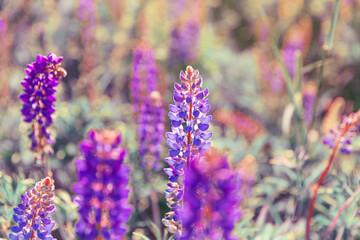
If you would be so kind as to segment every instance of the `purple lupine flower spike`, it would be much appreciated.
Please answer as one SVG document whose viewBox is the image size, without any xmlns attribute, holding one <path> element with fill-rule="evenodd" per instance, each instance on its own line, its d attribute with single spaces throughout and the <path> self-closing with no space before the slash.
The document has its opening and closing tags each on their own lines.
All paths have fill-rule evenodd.
<svg viewBox="0 0 360 240">
<path fill-rule="evenodd" d="M 141 160 L 141 165 L 149 169 L 160 169 L 160 153 L 162 149 L 162 146 L 164 131 L 165 112 L 162 97 L 158 90 L 158 79 L 157 68 L 154 60 L 153 51 L 146 42 L 140 41 L 134 51 L 134 55 L 131 86 L 132 104 L 136 122 L 138 126 L 139 146 L 139 152 Z"/>
<path fill-rule="evenodd" d="M 30 239 L 34 240 L 37 239 L 50 240 L 54 239 L 51 235 L 51 229 L 55 226 L 55 222 L 50 219 L 49 215 L 55 211 L 55 206 L 52 202 L 55 196 L 54 193 L 55 186 L 54 185 L 54 180 L 48 177 L 47 177 L 36 183 L 33 189 L 29 190 L 23 195 L 21 197 L 22 203 L 18 204 L 18 207 L 14 208 L 15 215 L 14 213 L 13 219 L 18 224 L 10 229 L 14 232 L 9 234 L 9 238 L 13 240 L 26 240 Z"/>
<path fill-rule="evenodd" d="M 359 130 L 360 126 L 360 111 L 358 111 L 354 113 L 350 113 L 348 116 L 344 116 L 341 122 L 338 126 L 337 129 L 333 129 L 324 137 L 323 142 L 324 144 L 329 146 L 331 148 L 337 147 L 339 143 L 340 145 L 340 151 L 344 154 L 350 154 L 352 151 L 352 142 Z"/>
<path fill-rule="evenodd" d="M 21 111 L 24 117 L 23 121 L 32 123 L 32 131 L 29 137 L 32 141 L 31 146 L 31 150 L 35 152 L 35 159 L 43 161 L 45 154 L 49 154 L 53 152 L 51 145 L 53 144 L 53 140 L 50 135 L 50 126 L 53 121 L 52 116 L 55 111 L 54 104 L 56 100 L 55 94 L 56 90 L 55 87 L 58 85 L 61 78 L 66 76 L 66 71 L 60 67 L 62 59 L 62 57 L 57 57 L 55 54 L 51 53 L 47 56 L 38 55 L 36 61 L 27 65 L 25 71 L 27 75 L 21 84 L 24 86 L 24 93 L 20 94 L 20 98 L 24 103 Z"/>
<path fill-rule="evenodd" d="M 229 240 L 235 240 L 231 233 L 234 228 L 235 224 L 241 217 L 241 212 L 238 210 L 241 198 L 240 191 L 242 185 L 240 175 L 230 168 L 225 157 L 220 155 L 213 148 L 212 151 L 202 157 L 195 158 L 185 169 L 185 180 L 184 185 L 185 189 L 184 198 L 184 208 L 180 211 L 182 222 L 182 232 L 180 240 L 190 239 L 209 240 L 216 240 L 220 239 Z"/>
<path fill-rule="evenodd" d="M 180 24 L 175 28 L 171 31 L 170 50 L 170 67 L 176 66 L 179 60 L 181 64 L 182 63 L 189 62 L 193 62 L 197 59 L 198 44 L 200 32 L 200 27 L 199 20 L 192 17 L 187 19 L 184 23 Z"/>
<path fill-rule="evenodd" d="M 128 203 L 128 197 L 129 191 L 127 187 L 129 176 L 130 168 L 124 164 L 124 158 L 126 154 L 126 150 L 118 147 L 121 141 L 121 137 L 116 131 L 108 130 L 90 130 L 87 134 L 86 138 L 81 142 L 79 146 L 82 156 L 76 160 L 75 164 L 77 169 L 78 182 L 72 188 L 76 195 L 75 200 L 79 205 L 80 220 L 76 226 L 76 232 L 80 239 L 122 239 L 126 232 L 126 223 L 131 215 L 132 209 Z"/>
<path fill-rule="evenodd" d="M 180 178 L 184 175 L 184 164 L 188 164 L 195 158 L 203 154 L 210 146 L 210 142 L 206 142 L 212 137 L 212 133 L 206 132 L 212 117 L 206 115 L 210 108 L 209 102 L 206 98 L 209 93 L 208 89 L 202 89 L 202 78 L 197 70 L 195 70 L 190 66 L 188 66 L 185 73 L 181 70 L 180 77 L 182 84 L 175 83 L 174 99 L 175 105 L 169 105 L 169 116 L 172 126 L 172 132 L 166 133 L 167 138 L 167 142 L 171 149 L 169 151 L 170 156 L 164 160 L 169 164 L 169 168 L 164 169 L 165 173 L 170 176 L 168 186 L 164 193 L 167 201 L 167 205 L 172 209 L 166 215 L 163 222 L 170 232 L 174 234 L 175 240 L 181 235 L 181 223 L 179 214 L 179 210 L 182 205 L 182 199 L 184 188 Z"/>
</svg>

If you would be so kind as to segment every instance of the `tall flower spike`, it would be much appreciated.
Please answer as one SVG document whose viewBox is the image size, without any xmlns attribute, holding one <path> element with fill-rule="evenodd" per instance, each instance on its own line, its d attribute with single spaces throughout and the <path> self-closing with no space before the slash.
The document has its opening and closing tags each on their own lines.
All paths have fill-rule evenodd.
<svg viewBox="0 0 360 240">
<path fill-rule="evenodd" d="M 159 169 L 160 151 L 161 153 L 164 131 L 164 118 L 165 112 L 162 98 L 158 90 L 158 76 L 153 54 L 153 50 L 143 41 L 140 41 L 134 51 L 134 55 L 131 86 L 132 104 L 136 122 L 138 126 L 139 146 L 139 152 L 141 160 L 141 164 L 148 169 Z"/>
<path fill-rule="evenodd" d="M 163 222 L 170 232 L 174 234 L 176 240 L 181 234 L 181 222 L 179 214 L 179 210 L 182 206 L 182 198 L 184 189 L 181 178 L 184 174 L 184 164 L 189 164 L 192 160 L 201 155 L 210 147 L 210 142 L 206 142 L 212 137 L 212 133 L 206 132 L 209 126 L 212 116 L 205 116 L 210 109 L 209 101 L 205 99 L 209 93 L 208 89 L 202 89 L 202 78 L 197 70 L 195 70 L 190 66 L 188 66 L 185 73 L 181 70 L 180 77 L 182 84 L 175 83 L 174 99 L 175 105 L 169 105 L 169 116 L 172 126 L 172 132 L 166 133 L 167 138 L 167 142 L 171 149 L 169 151 L 170 156 L 164 160 L 169 164 L 169 168 L 164 169 L 165 173 L 169 176 L 168 188 L 164 192 L 168 207 L 172 210 L 166 214 Z"/>
<path fill-rule="evenodd" d="M 56 100 L 55 94 L 56 90 L 55 87 L 58 85 L 61 78 L 66 76 L 66 71 L 60 67 L 62 61 L 62 57 L 57 57 L 55 54 L 51 53 L 47 56 L 38 55 L 36 61 L 27 65 L 25 71 L 27 75 L 21 84 L 24 86 L 24 93 L 20 95 L 20 98 L 24 103 L 21 111 L 24 116 L 24 122 L 32 122 L 32 131 L 29 137 L 32 140 L 31 149 L 35 154 L 35 159 L 45 161 L 45 154 L 51 154 L 53 150 L 52 149 L 53 140 L 50 136 L 51 127 L 49 126 L 53 123 L 52 115 L 55 111 L 54 104 Z"/>
<path fill-rule="evenodd" d="M 240 175 L 230 168 L 225 157 L 217 153 L 216 149 L 212 149 L 212 151 L 202 157 L 194 159 L 185 169 L 185 180 L 184 207 L 181 212 L 182 228 L 181 240 L 192 239 L 198 239 L 219 240 L 217 239 L 231 240 L 235 239 L 231 233 L 236 223 L 242 215 L 238 209 L 241 198 L 240 191 L 242 184 Z"/>
<path fill-rule="evenodd" d="M 22 203 L 18 204 L 18 207 L 13 209 L 15 213 L 13 218 L 17 225 L 12 227 L 11 229 L 13 233 L 10 233 L 9 238 L 13 240 L 17 240 L 40 239 L 49 240 L 54 239 L 51 235 L 51 229 L 55 226 L 55 222 L 50 219 L 49 215 L 55 211 L 55 206 L 52 202 L 54 198 L 54 190 L 55 188 L 53 179 L 47 177 L 36 183 L 33 189 L 29 190 L 23 195 L 21 197 Z"/>
<path fill-rule="evenodd" d="M 86 138 L 81 142 L 79 146 L 82 156 L 76 160 L 75 164 L 77 169 L 78 182 L 72 188 L 76 195 L 75 200 L 79 205 L 80 220 L 76 226 L 76 232 L 80 239 L 122 239 L 126 231 L 126 223 L 131 215 L 132 209 L 128 203 L 128 197 L 129 191 L 127 187 L 129 176 L 130 168 L 124 164 L 124 158 L 127 150 L 117 147 L 121 141 L 121 137 L 116 131 L 108 130 L 90 130 L 87 134 Z"/>
</svg>

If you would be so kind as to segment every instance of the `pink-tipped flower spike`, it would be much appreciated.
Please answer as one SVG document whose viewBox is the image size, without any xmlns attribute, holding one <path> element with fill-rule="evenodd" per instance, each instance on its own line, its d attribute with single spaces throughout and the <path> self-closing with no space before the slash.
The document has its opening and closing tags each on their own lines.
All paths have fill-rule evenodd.
<svg viewBox="0 0 360 240">
<path fill-rule="evenodd" d="M 55 226 L 55 222 L 50 219 L 48 216 L 56 210 L 55 206 L 52 202 L 54 198 L 54 190 L 55 188 L 53 179 L 47 177 L 36 183 L 33 189 L 29 190 L 23 195 L 21 197 L 22 203 L 18 204 L 18 207 L 14 208 L 15 213 L 13 217 L 14 220 L 17 224 L 17 226 L 13 226 L 11 229 L 13 233 L 10 233 L 9 238 L 13 240 L 33 240 L 37 239 L 50 240 L 54 239 L 51 235 L 51 229 Z"/>
<path fill-rule="evenodd" d="M 51 154 L 53 150 L 51 146 L 54 140 L 50 137 L 51 125 L 53 121 L 52 116 L 55 111 L 54 104 L 56 100 L 55 95 L 56 91 L 55 87 L 58 85 L 61 78 L 66 76 L 66 71 L 60 67 L 62 61 L 62 57 L 57 57 L 55 54 L 51 53 L 47 56 L 38 55 L 36 61 L 27 65 L 25 71 L 27 75 L 21 84 L 24 86 L 24 93 L 20 94 L 20 98 L 24 103 L 21 111 L 24 117 L 24 121 L 32 124 L 32 131 L 29 137 L 32 140 L 31 149 L 35 154 L 35 159 L 45 161 L 45 154 Z"/>
<path fill-rule="evenodd" d="M 172 128 L 172 132 L 166 133 L 167 138 L 167 142 L 171 149 L 169 151 L 170 156 L 164 160 L 169 164 L 169 168 L 164 169 L 165 173 L 169 176 L 169 180 L 168 187 L 165 191 L 165 197 L 168 205 L 172 210 L 166 214 L 163 222 L 170 232 L 174 234 L 175 240 L 181 235 L 181 221 L 179 211 L 182 207 L 182 199 L 184 188 L 181 181 L 184 174 L 184 164 L 187 165 L 194 159 L 205 153 L 210 146 L 208 140 L 212 137 L 212 133 L 207 132 L 212 116 L 205 116 L 210 110 L 210 106 L 209 102 L 206 98 L 209 93 L 208 89 L 202 89 L 202 78 L 197 70 L 194 70 L 191 66 L 187 66 L 185 74 L 182 70 L 180 76 L 181 84 L 175 83 L 174 99 L 175 105 L 169 105 L 169 117 L 171 121 Z"/>
<path fill-rule="evenodd" d="M 113 240 L 118 239 L 122 239 L 126 232 L 126 223 L 130 217 L 132 209 L 128 203 L 129 190 L 127 186 L 129 178 L 130 169 L 124 162 L 126 150 L 117 146 L 121 143 L 121 137 L 116 131 L 108 130 L 90 130 L 85 138 L 79 145 L 82 156 L 75 161 L 78 181 L 72 188 L 76 195 L 75 200 L 79 205 L 79 209 L 80 219 L 76 226 L 76 232 L 80 239 L 94 240 L 97 239 L 108 239 Z"/>
</svg>

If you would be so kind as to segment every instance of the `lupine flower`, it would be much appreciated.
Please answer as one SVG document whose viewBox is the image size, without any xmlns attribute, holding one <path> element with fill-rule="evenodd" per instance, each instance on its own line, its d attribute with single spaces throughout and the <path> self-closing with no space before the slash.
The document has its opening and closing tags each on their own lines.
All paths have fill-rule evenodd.
<svg viewBox="0 0 360 240">
<path fill-rule="evenodd" d="M 53 140 L 50 135 L 50 126 L 53 121 L 52 116 L 55 111 L 54 104 L 56 100 L 55 94 L 56 90 L 55 87 L 58 85 L 61 78 L 66 76 L 66 71 L 60 67 L 62 59 L 62 57 L 57 57 L 55 54 L 51 53 L 47 56 L 38 55 L 36 61 L 27 65 L 25 71 L 27 75 L 21 84 L 24 86 L 24 93 L 20 95 L 20 98 L 24 103 L 21 111 L 24 116 L 24 122 L 32 122 L 32 131 L 29 137 L 32 141 L 31 146 L 31 150 L 35 152 L 36 158 L 44 161 L 44 155 L 52 153 L 52 148 Z"/>
<path fill-rule="evenodd" d="M 80 0 L 79 5 L 77 11 L 77 16 L 81 23 L 80 35 L 82 54 L 82 58 L 80 67 L 81 69 L 81 75 L 77 84 L 80 89 L 79 90 L 81 94 L 85 94 L 90 100 L 96 99 L 98 95 L 99 89 L 98 85 L 94 78 L 93 71 L 97 64 L 99 60 L 98 52 L 99 50 L 98 43 L 95 36 L 97 24 L 97 14 L 96 1 L 92 0 Z"/>
<path fill-rule="evenodd" d="M 193 17 L 190 17 L 173 29 L 171 33 L 170 48 L 170 67 L 176 66 L 179 60 L 181 64 L 182 63 L 189 62 L 193 62 L 197 59 L 198 44 L 198 40 L 200 32 L 200 28 L 199 21 Z"/>
<path fill-rule="evenodd" d="M 239 205 L 241 198 L 240 192 L 241 184 L 240 176 L 230 169 L 225 156 L 221 156 L 213 148 L 212 151 L 205 156 L 196 158 L 189 165 L 185 167 L 185 177 L 184 186 L 185 190 L 184 197 L 184 208 L 180 211 L 182 223 L 182 233 L 180 239 L 183 240 L 187 239 L 212 240 L 224 239 L 225 240 L 235 239 L 231 233 L 235 224 L 241 216 Z"/>
<path fill-rule="evenodd" d="M 50 219 L 49 215 L 55 211 L 55 206 L 52 202 L 54 198 L 54 190 L 55 188 L 53 179 L 47 177 L 36 183 L 33 189 L 29 190 L 23 195 L 21 197 L 22 203 L 18 204 L 18 207 L 14 208 L 15 215 L 14 213 L 13 219 L 18 224 L 10 229 L 14 232 L 9 234 L 9 238 L 13 240 L 41 239 L 48 240 L 54 239 L 51 235 L 51 229 L 55 226 L 55 222 Z"/>
<path fill-rule="evenodd" d="M 79 205 L 79 209 L 80 219 L 76 226 L 76 232 L 80 239 L 121 239 L 126 232 L 126 224 L 131 214 L 132 210 L 128 203 L 128 197 L 129 191 L 127 188 L 129 177 L 130 168 L 124 164 L 124 158 L 126 154 L 126 150 L 118 147 L 121 141 L 121 136 L 114 131 L 108 130 L 90 130 L 87 134 L 86 138 L 81 142 L 79 146 L 82 156 L 75 161 L 77 172 L 78 182 L 72 188 L 76 195 L 75 200 Z"/>
<path fill-rule="evenodd" d="M 82 22 L 81 33 L 81 41 L 83 45 L 83 61 L 82 66 L 83 70 L 87 73 L 92 70 L 95 65 L 95 56 L 97 49 L 95 37 L 95 29 L 97 21 L 96 20 L 96 8 L 94 0 L 81 0 L 78 8 L 77 15 L 78 19 Z"/>
<path fill-rule="evenodd" d="M 212 116 L 205 116 L 210 109 L 209 101 L 205 99 L 209 93 L 209 89 L 202 90 L 202 78 L 197 70 L 195 70 L 190 66 L 188 66 L 185 73 L 181 70 L 180 77 L 182 84 L 175 83 L 174 99 L 175 105 L 169 105 L 169 116 L 172 126 L 172 132 L 166 133 L 167 138 L 167 142 L 171 149 L 169 151 L 170 156 L 164 160 L 169 164 L 169 168 L 164 169 L 165 173 L 169 176 L 169 180 L 168 187 L 165 191 L 165 196 L 167 201 L 167 205 L 172 209 L 167 213 L 163 221 L 171 233 L 174 233 L 174 238 L 178 238 L 181 232 L 181 223 L 179 213 L 182 203 L 182 199 L 184 188 L 180 178 L 184 175 L 184 164 L 190 163 L 193 159 L 197 157 L 210 147 L 210 142 L 206 142 L 212 137 L 212 133 L 206 132 L 209 126 Z"/>
<path fill-rule="evenodd" d="M 317 92 L 317 87 L 315 83 L 311 81 L 308 81 L 304 86 L 302 91 L 303 95 L 303 112 L 304 110 L 303 118 L 306 123 L 310 123 L 312 119 L 312 114 L 315 101 Z"/>
<path fill-rule="evenodd" d="M 360 111 L 354 113 L 352 113 L 347 116 L 344 116 L 341 122 L 338 126 L 337 129 L 333 129 L 329 131 L 331 132 L 325 136 L 323 140 L 323 143 L 331 148 L 334 148 L 338 140 L 338 144 L 340 144 L 340 151 L 345 154 L 350 154 L 352 151 L 352 145 L 351 145 L 354 138 L 359 130 L 360 124 Z"/>
<path fill-rule="evenodd" d="M 295 55 L 296 51 L 301 51 L 303 58 L 307 51 L 308 46 L 311 40 L 312 25 L 311 18 L 303 16 L 298 22 L 298 23 L 291 27 L 288 32 L 285 38 L 283 47 L 282 48 L 282 54 L 283 60 L 291 78 L 293 78 L 295 73 L 296 61 L 296 57 Z"/>
<path fill-rule="evenodd" d="M 138 126 L 139 146 L 139 152 L 141 160 L 141 164 L 149 169 L 159 169 L 160 167 L 159 161 L 162 148 L 164 129 L 164 118 L 165 112 L 162 98 L 158 90 L 158 76 L 153 54 L 153 51 L 145 42 L 141 41 L 134 50 L 134 55 L 131 86 L 132 104 L 136 122 Z"/>
<path fill-rule="evenodd" d="M 7 20 L 0 15 L 0 43 L 1 41 L 0 48 L 1 55 L 0 62 L 0 86 L 1 84 L 0 95 L 1 97 L 0 106 L 8 106 L 10 101 L 12 97 L 12 94 L 9 87 L 9 82 L 8 77 L 10 69 L 9 67 L 11 59 L 12 59 L 11 54 L 12 40 L 8 27 Z"/>
</svg>

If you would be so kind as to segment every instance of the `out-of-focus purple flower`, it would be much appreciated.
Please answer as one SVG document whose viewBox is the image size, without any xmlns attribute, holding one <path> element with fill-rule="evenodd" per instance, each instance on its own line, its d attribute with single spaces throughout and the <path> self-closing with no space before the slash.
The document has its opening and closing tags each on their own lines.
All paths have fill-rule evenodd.
<svg viewBox="0 0 360 240">
<path fill-rule="evenodd" d="M 203 157 L 197 158 L 185 167 L 185 178 L 184 185 L 185 191 L 183 200 L 184 206 L 180 213 L 182 224 L 182 231 L 180 239 L 219 240 L 217 239 L 235 240 L 231 233 L 236 222 L 240 219 L 241 215 L 239 208 L 241 197 L 240 193 L 241 185 L 241 176 L 229 168 L 226 157 L 211 153 Z"/>
<path fill-rule="evenodd" d="M 124 158 L 127 150 L 117 147 L 121 141 L 121 137 L 115 131 L 107 130 L 90 130 L 87 134 L 86 138 L 81 142 L 79 146 L 82 156 L 75 161 L 78 181 L 72 188 L 76 195 L 75 200 L 79 205 L 79 209 L 80 219 L 76 226 L 76 232 L 80 239 L 121 239 L 126 232 L 126 223 L 131 215 L 132 209 L 128 203 L 128 197 L 129 191 L 127 188 L 129 177 L 130 168 L 124 164 Z"/>
<path fill-rule="evenodd" d="M 10 52 L 9 46 L 10 46 L 8 38 L 9 38 L 8 33 L 8 28 L 6 20 L 0 16 L 0 40 L 2 44 L 0 46 L 0 52 L 2 53 L 2 57 L 0 59 L 0 71 L 4 66 L 5 62 L 7 62 L 9 61 L 8 56 Z"/>
<path fill-rule="evenodd" d="M 170 47 L 170 56 L 169 63 L 170 67 L 173 67 L 179 63 L 183 64 L 187 62 L 193 62 L 197 59 L 198 46 L 198 42 L 200 31 L 200 27 L 199 20 L 193 17 L 190 17 L 184 22 L 180 24 L 172 30 L 171 34 Z"/>
<path fill-rule="evenodd" d="M 56 210 L 55 206 L 52 202 L 54 198 L 54 190 L 55 188 L 53 179 L 47 177 L 36 183 L 33 189 L 29 190 L 23 195 L 21 197 L 22 203 L 18 204 L 18 207 L 14 208 L 14 213 L 13 218 L 17 225 L 12 227 L 11 229 L 13 233 L 9 233 L 9 238 L 13 240 L 41 239 L 48 240 L 54 239 L 51 235 L 51 229 L 55 226 L 55 222 L 50 219 L 49 215 Z"/>
<path fill-rule="evenodd" d="M 91 33 L 88 31 L 93 31 L 92 28 L 94 28 L 96 24 L 96 8 L 95 4 L 93 0 L 80 0 L 80 2 L 78 8 L 77 15 L 78 19 L 82 21 L 83 25 L 81 30 L 83 35 L 82 37 L 84 41 L 86 41 L 93 37 L 94 37 L 93 32 Z"/>
<path fill-rule="evenodd" d="M 169 168 L 164 169 L 165 173 L 169 176 L 169 180 L 168 187 L 164 193 L 167 201 L 167 205 L 172 209 L 166 215 L 163 222 L 170 232 L 174 234 L 174 238 L 178 238 L 181 231 L 181 223 L 179 214 L 184 188 L 180 178 L 184 175 L 184 164 L 187 164 L 204 153 L 210 146 L 208 140 L 212 137 L 212 133 L 207 132 L 212 116 L 205 116 L 210 110 L 210 105 L 207 97 L 209 93 L 208 89 L 202 89 L 202 78 L 197 70 L 195 70 L 190 66 L 188 66 L 185 73 L 181 70 L 180 77 L 182 84 L 175 83 L 174 99 L 175 105 L 169 105 L 169 116 L 172 126 L 172 132 L 166 133 L 167 141 L 170 148 L 169 152 L 170 156 L 164 160 L 169 164 Z"/>
<path fill-rule="evenodd" d="M 282 54 L 283 60 L 291 78 L 293 78 L 295 73 L 296 63 L 296 58 L 295 54 L 297 50 L 298 51 L 303 52 L 305 47 L 304 39 L 298 38 L 297 40 L 293 39 L 292 41 L 288 41 L 285 45 L 282 50 Z"/>
<path fill-rule="evenodd" d="M 340 151 L 344 154 L 350 154 L 352 151 L 352 142 L 354 138 L 359 130 L 360 124 L 360 111 L 358 111 L 354 113 L 350 113 L 348 116 L 344 116 L 341 122 L 335 130 L 332 129 L 323 139 L 323 143 L 331 148 L 333 148 L 339 144 L 340 144 Z"/>
<path fill-rule="evenodd" d="M 303 109 L 304 113 L 303 114 L 303 118 L 306 123 L 310 123 L 310 122 L 312 119 L 312 114 L 315 101 L 317 92 L 317 87 L 315 83 L 311 81 L 310 81 L 306 83 L 303 88 Z"/>
<path fill-rule="evenodd" d="M 164 131 L 164 118 L 165 112 L 161 95 L 158 90 L 158 79 L 157 68 L 154 60 L 153 51 L 145 42 L 139 42 L 134 51 L 134 56 L 132 70 L 131 92 L 132 98 L 132 104 L 136 122 L 138 126 L 139 146 L 139 152 L 142 165 L 149 169 L 159 169 L 161 165 L 159 163 L 162 146 Z"/>
<path fill-rule="evenodd" d="M 91 100 L 96 99 L 98 95 L 99 89 L 98 84 L 95 80 L 93 73 L 92 75 L 94 69 L 97 65 L 99 61 L 99 48 L 97 40 L 95 35 L 97 26 L 97 14 L 96 1 L 92 0 L 80 0 L 79 5 L 77 11 L 77 16 L 80 21 L 81 26 L 80 30 L 81 50 L 81 56 L 82 56 L 80 68 L 81 72 L 81 75 L 77 84 L 80 89 L 80 93 L 85 95 Z"/>
<path fill-rule="evenodd" d="M 50 136 L 50 126 L 53 122 L 52 115 L 55 112 L 54 103 L 56 99 L 55 95 L 56 89 L 54 88 L 58 85 L 61 78 L 66 76 L 66 71 L 60 67 L 62 59 L 62 57 L 57 57 L 55 54 L 51 53 L 47 56 L 38 55 L 36 61 L 27 65 L 25 71 L 27 75 L 21 84 L 24 86 L 24 93 L 20 94 L 20 98 L 24 103 L 21 111 L 24 117 L 23 121 L 32 123 L 32 131 L 29 137 L 32 141 L 31 150 L 35 152 L 37 159 L 43 160 L 45 154 L 50 154 L 52 151 L 52 146 L 53 140 Z"/>
</svg>

